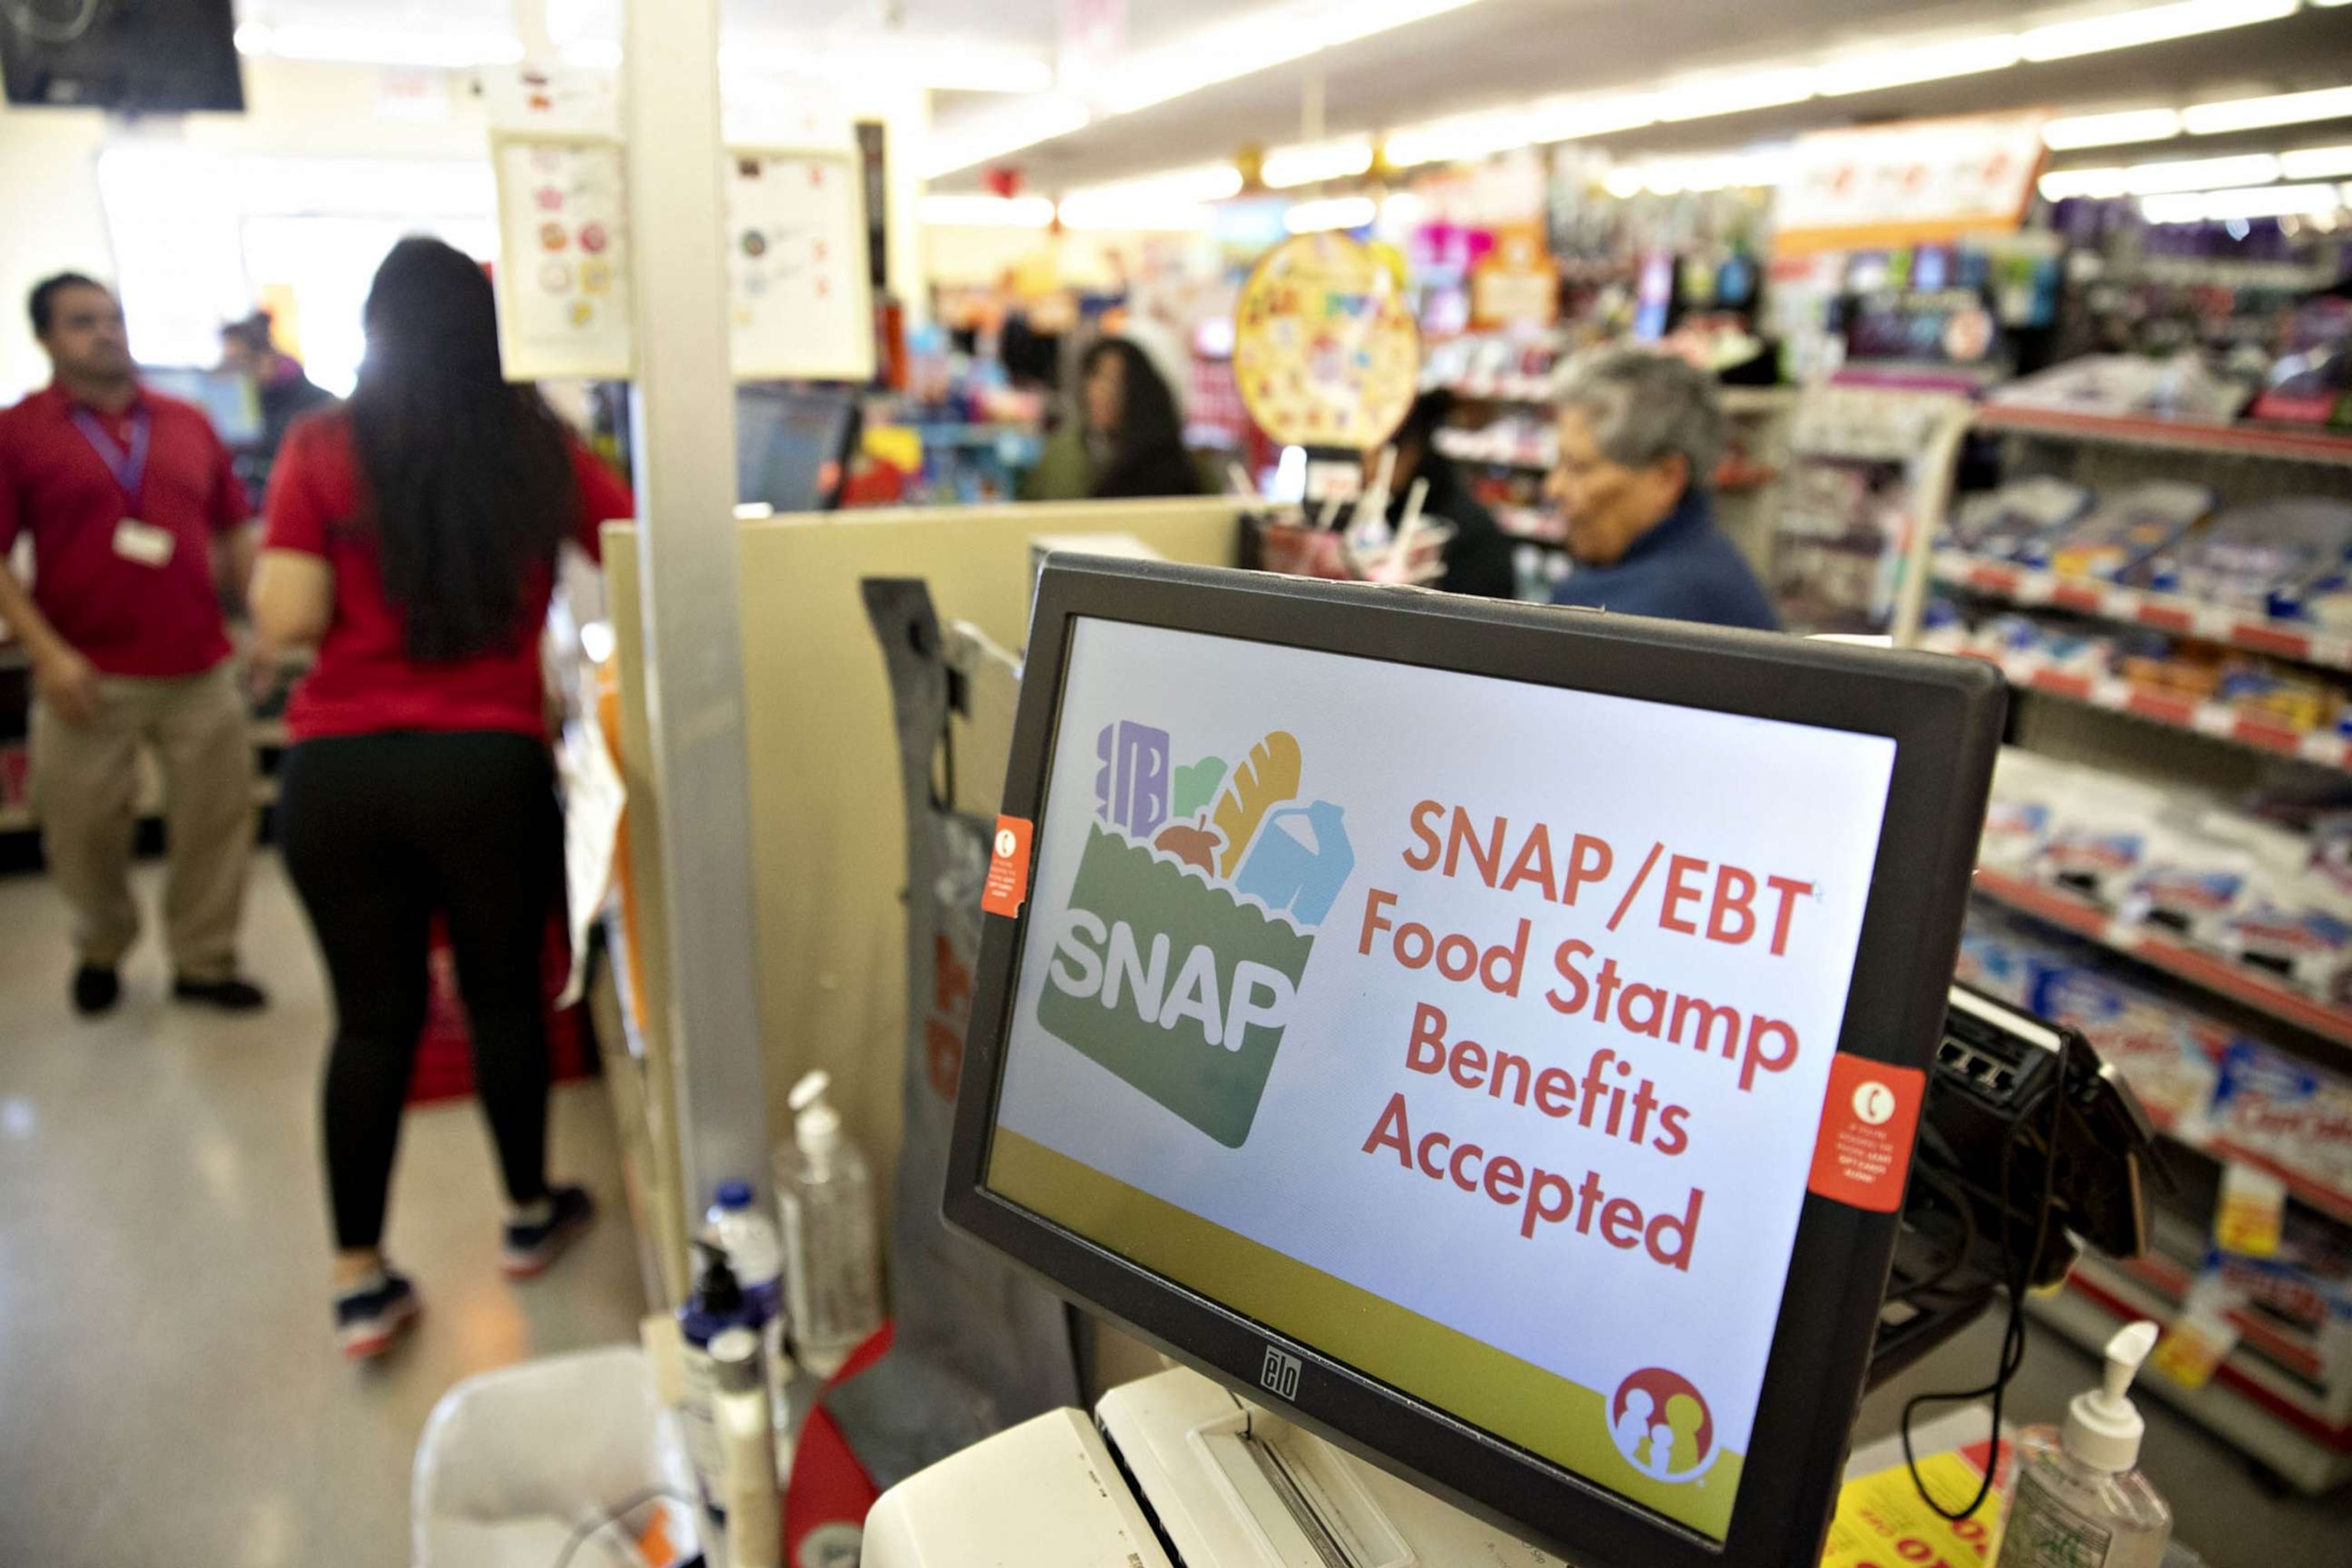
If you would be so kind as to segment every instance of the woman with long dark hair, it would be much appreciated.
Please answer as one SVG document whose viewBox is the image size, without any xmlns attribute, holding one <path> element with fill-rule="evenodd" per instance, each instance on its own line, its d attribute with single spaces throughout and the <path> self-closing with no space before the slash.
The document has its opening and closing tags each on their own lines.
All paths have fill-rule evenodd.
<svg viewBox="0 0 2352 1568">
<path fill-rule="evenodd" d="M 1078 420 L 1054 437 L 1022 489 L 1022 500 L 1036 500 L 1198 495 L 1204 489 L 1200 473 L 1183 443 L 1181 413 L 1176 391 L 1143 344 L 1141 328 L 1095 342 L 1083 358 Z"/>
<path fill-rule="evenodd" d="M 573 438 L 535 390 L 503 380 L 491 286 L 477 262 L 435 239 L 398 243 L 379 268 L 364 308 L 367 353 L 349 404 L 304 417 L 290 431 L 272 477 L 252 610 L 263 650 L 312 645 L 317 658 L 287 708 L 292 746 L 281 769 L 280 830 L 284 859 L 324 955 L 337 1015 L 322 1089 L 322 1139 L 335 1238 L 337 1339 L 353 1358 L 383 1353 L 419 1311 L 415 1289 L 386 1265 L 380 1240 L 404 1102 L 428 1003 L 428 933 L 436 915 L 445 921 L 472 1037 L 478 1092 L 496 1146 L 508 1203 L 502 1264 L 517 1279 L 542 1271 L 592 1218 L 585 1191 L 549 1185 L 544 1168 L 549 1070 L 541 967 L 561 867 L 562 826 L 548 745 L 539 647 L 561 545 L 572 540 L 593 555 L 599 521 L 632 515 L 630 492 Z"/>
</svg>

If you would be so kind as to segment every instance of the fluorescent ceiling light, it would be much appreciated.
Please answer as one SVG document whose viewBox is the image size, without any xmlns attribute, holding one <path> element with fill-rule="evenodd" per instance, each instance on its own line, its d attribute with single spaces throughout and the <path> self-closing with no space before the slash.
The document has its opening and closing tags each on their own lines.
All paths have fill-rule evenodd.
<svg viewBox="0 0 2352 1568">
<path fill-rule="evenodd" d="M 1378 215 L 1374 201 L 1365 196 L 1347 196 L 1296 204 L 1285 214 L 1285 227 L 1293 234 L 1358 228 L 1370 225 Z"/>
<path fill-rule="evenodd" d="M 1632 164 L 1621 164 L 1610 168 L 1602 178 L 1603 188 L 1612 195 L 1621 199 L 1629 199 L 1642 193 L 1645 186 L 1645 176 L 1643 170 Z"/>
<path fill-rule="evenodd" d="M 849 42 L 809 48 L 775 41 L 752 40 L 729 48 L 722 68 L 733 75 L 765 74 L 816 79 L 856 85 L 884 80 L 928 89 L 1040 95 L 1053 89 L 1054 67 L 1042 57 L 1024 50 L 968 44 L 925 44 L 904 41 Z"/>
<path fill-rule="evenodd" d="M 1797 103 L 1815 95 L 1820 73 L 1809 67 L 1793 67 L 1727 76 L 1696 79 L 1667 84 L 1655 95 L 1655 118 L 1664 121 L 1676 121 Z"/>
<path fill-rule="evenodd" d="M 1531 140 L 1538 142 L 1554 142 L 1610 134 L 1653 125 L 1657 121 L 1656 99 L 1651 94 L 1626 94 L 1603 98 L 1548 100 L 1534 106 L 1526 117 Z"/>
<path fill-rule="evenodd" d="M 237 52 L 248 56 L 313 61 L 404 67 L 453 68 L 520 62 L 524 56 L 522 41 L 515 35 L 435 28 L 399 29 L 307 26 L 287 26 L 248 23 L 239 26 L 232 36 Z"/>
<path fill-rule="evenodd" d="M 2021 53 L 2025 60 L 2042 62 L 2150 44 L 2281 18 L 2297 10 L 2301 0 L 2179 0 L 2176 3 L 2119 13 L 2108 13 L 2029 29 L 2020 37 Z"/>
<path fill-rule="evenodd" d="M 2324 183 L 2218 190 L 2147 197 L 2141 204 L 2142 216 L 2150 223 L 2162 224 L 2299 216 L 2323 216 L 2334 213 L 2345 204 L 2340 187 Z"/>
<path fill-rule="evenodd" d="M 1871 91 L 2000 69 L 2017 64 L 2021 57 L 2020 39 L 2013 34 L 1999 34 L 1832 58 L 1820 68 L 1818 91 L 1826 97 Z"/>
<path fill-rule="evenodd" d="M 982 226 L 1044 228 L 1051 225 L 1055 216 L 1055 203 L 1043 196 L 1004 197 L 982 195 L 924 195 L 918 205 L 919 222 L 932 226 Z"/>
<path fill-rule="evenodd" d="M 1208 228 L 1212 216 L 1205 204 L 1236 195 L 1244 186 L 1240 171 L 1231 164 L 1220 163 L 1175 170 L 1068 192 L 1059 205 L 1059 215 L 1066 227 L 1083 229 L 1196 232 Z"/>
<path fill-rule="evenodd" d="M 1388 163 L 1399 168 L 1436 162 L 1471 161 L 1528 145 L 1533 142 L 1533 123 L 1525 114 L 1489 113 L 1457 117 L 1398 130 L 1386 138 L 1384 149 Z"/>
<path fill-rule="evenodd" d="M 2045 123 L 2042 138 L 2046 148 L 2058 151 L 2166 140 L 2181 133 L 2182 116 L 2173 109 L 2149 109 L 2058 118 Z"/>
<path fill-rule="evenodd" d="M 1427 215 L 1427 201 L 1417 193 L 1408 190 L 1398 190 L 1390 193 L 1381 200 L 1378 211 L 1379 219 L 1382 226 L 1392 229 L 1408 229 L 1418 226 Z"/>
<path fill-rule="evenodd" d="M 1357 138 L 1322 143 L 1276 148 L 1268 152 L 1262 161 L 1261 176 L 1265 186 L 1279 189 L 1360 175 L 1370 169 L 1374 152 L 1370 139 Z"/>
<path fill-rule="evenodd" d="M 1475 0 L 1294 0 L 1253 11 L 1172 42 L 1125 55 L 1101 83 L 1065 82 L 1064 89 L 1092 97 L 1112 114 L 1129 112 L 1303 58 L 1325 49 L 1460 9 Z"/>
<path fill-rule="evenodd" d="M 2274 155 L 2264 153 L 2209 159 L 2153 163 L 2128 166 L 2125 171 L 2125 195 L 2141 195 L 2215 189 L 2225 186 L 2249 186 L 2267 184 L 2279 178 L 2280 163 Z"/>
<path fill-rule="evenodd" d="M 2341 118 L 2352 118 L 2352 86 L 2270 97 L 2210 102 L 2192 106 L 2182 112 L 2186 128 L 2191 134 L 2203 135 Z"/>
<path fill-rule="evenodd" d="M 964 121 L 944 133 L 935 127 L 925 147 L 919 171 L 923 178 L 931 179 L 978 164 L 1076 131 L 1087 125 L 1092 118 L 1085 105 L 1074 100 L 1046 95 L 1012 100 L 1000 108 Z"/>
<path fill-rule="evenodd" d="M 2304 149 L 2283 153 L 2280 160 L 2283 176 L 2290 180 L 2310 180 L 2352 176 L 2352 144 Z"/>
<path fill-rule="evenodd" d="M 2044 200 L 2054 202 L 2075 198 L 2113 199 L 2126 195 L 2126 171 L 2119 166 L 2054 172 L 2042 175 L 2037 184 L 2038 192 Z"/>
</svg>

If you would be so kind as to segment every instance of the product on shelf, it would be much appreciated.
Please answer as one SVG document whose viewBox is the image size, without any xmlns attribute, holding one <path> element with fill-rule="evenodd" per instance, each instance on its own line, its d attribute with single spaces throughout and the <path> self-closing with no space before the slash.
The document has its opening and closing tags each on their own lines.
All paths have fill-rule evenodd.
<svg viewBox="0 0 2352 1568">
<path fill-rule="evenodd" d="M 2147 416 L 2210 422 L 2224 422 L 2233 417 L 2245 395 L 2240 384 L 2213 376 L 2196 354 L 2181 353 L 2161 360 L 2129 354 L 2090 355 L 2070 360 L 1995 389 L 1988 400 L 2000 405 L 2115 416 Z"/>
<path fill-rule="evenodd" d="M 2262 614 L 2291 618 L 2302 615 L 2307 604 L 2333 606 L 2344 618 L 2352 619 L 2352 597 L 2345 595 L 2344 581 L 2347 556 L 2352 556 L 2352 505 L 2305 496 L 2228 508 L 2204 528 L 2188 532 L 2175 543 L 2150 555 L 2126 578 L 2135 585 Z"/>
<path fill-rule="evenodd" d="M 2190 1124 L 2210 1106 L 2218 1080 L 2218 1060 L 2233 1040 L 2229 1029 L 2133 983 L 2093 949 L 2043 936 L 2024 921 L 1979 910 L 1971 910 L 1964 933 L 1956 978 L 2017 1005 L 2078 1030 L 2122 1077 L 2151 1115 L 2166 1126 Z"/>
<path fill-rule="evenodd" d="M 2210 1136 L 2233 1149 L 2340 1194 L 2352 1194 L 2352 1082 L 2252 1040 L 2238 1039 L 2224 1052 L 2213 1102 L 2208 1115 Z"/>
<path fill-rule="evenodd" d="M 2173 544 L 2211 511 L 2216 502 L 2213 493 L 2203 486 L 2170 481 L 2154 481 L 2133 485 L 2100 500 L 2077 524 L 2063 529 L 2047 553 L 2046 564 L 2063 574 L 2114 579 Z"/>
<path fill-rule="evenodd" d="M 1986 868 L 2063 889 L 2093 903 L 2120 922 L 2248 966 L 2331 1005 L 2352 1002 L 2352 893 L 2318 849 L 2322 841 L 2225 808 L 2200 793 L 2165 789 L 2009 747 L 1997 765 L 1979 861 Z"/>
<path fill-rule="evenodd" d="M 1959 547 L 1977 556 L 2039 566 L 2048 562 L 2047 541 L 2090 509 L 2094 493 L 2086 487 L 2043 475 L 2003 484 L 1993 490 L 1972 495 L 1959 504 L 1951 521 L 1951 535 Z"/>
<path fill-rule="evenodd" d="M 2118 628 L 2060 614 L 2009 611 L 1980 615 L 1973 621 L 1953 602 L 1937 599 L 1926 608 L 1919 647 L 1984 658 L 2011 668 L 2014 679 L 2020 667 L 2078 679 L 2092 687 L 2113 681 L 2121 695 L 2110 699 L 2085 693 L 2084 700 L 2117 707 L 2134 691 L 2156 700 L 2147 717 L 2203 728 L 2209 714 L 2222 721 L 2245 719 L 2281 731 L 2352 733 L 2352 715 L 2344 688 L 2313 669 L 2242 650 L 2225 648 L 2144 628 Z M 2165 699 L 2180 707 L 2179 713 L 2166 711 Z"/>
</svg>

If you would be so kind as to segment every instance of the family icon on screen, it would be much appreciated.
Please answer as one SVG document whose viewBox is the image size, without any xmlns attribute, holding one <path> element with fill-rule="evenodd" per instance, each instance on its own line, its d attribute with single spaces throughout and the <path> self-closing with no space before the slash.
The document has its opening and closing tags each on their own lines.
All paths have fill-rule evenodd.
<svg viewBox="0 0 2352 1568">
<path fill-rule="evenodd" d="M 1611 1406 L 1611 1436 L 1622 1457 L 1645 1477 L 1672 1483 L 1696 1480 L 1711 1467 L 1717 1449 L 1711 1414 L 1704 1399 L 1687 1379 L 1664 1368 L 1645 1368 L 1629 1376 L 1619 1387 Z"/>
</svg>

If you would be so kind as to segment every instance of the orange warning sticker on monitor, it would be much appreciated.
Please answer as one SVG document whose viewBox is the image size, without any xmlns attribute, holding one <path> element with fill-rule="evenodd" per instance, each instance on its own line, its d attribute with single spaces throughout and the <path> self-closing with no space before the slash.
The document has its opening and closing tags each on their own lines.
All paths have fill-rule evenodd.
<svg viewBox="0 0 2352 1568">
<path fill-rule="evenodd" d="M 992 838 L 991 861 L 984 883 L 982 906 L 986 912 L 1016 919 L 1025 900 L 1029 875 L 1033 825 L 1030 820 L 1008 816 L 999 816 Z"/>
<path fill-rule="evenodd" d="M 1843 1052 L 1834 1055 L 1809 1180 L 1809 1191 L 1851 1205 L 1880 1213 L 1895 1213 L 1901 1205 L 1925 1083 L 1921 1069 L 1891 1065 Z"/>
</svg>

